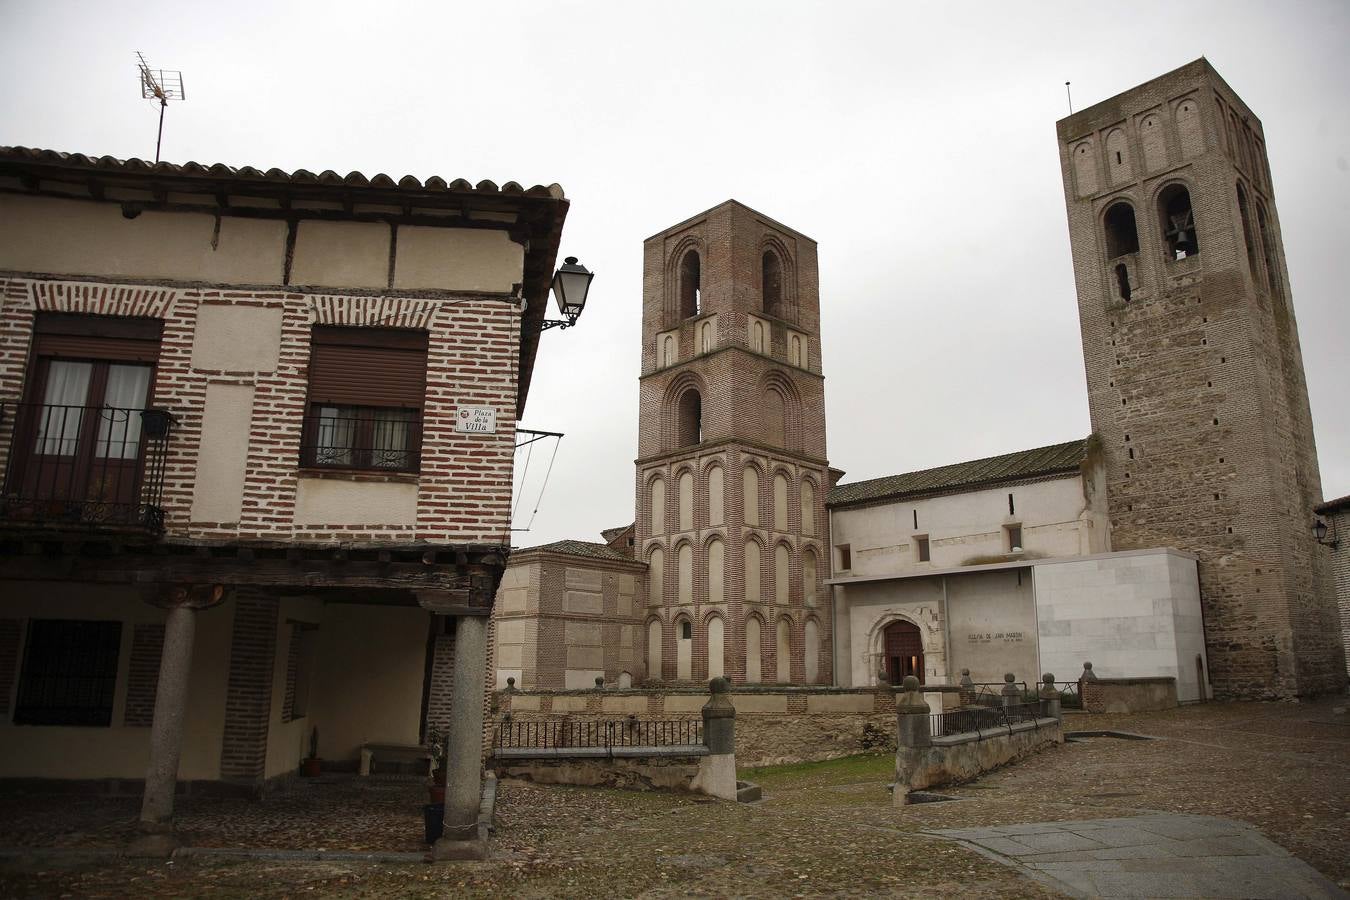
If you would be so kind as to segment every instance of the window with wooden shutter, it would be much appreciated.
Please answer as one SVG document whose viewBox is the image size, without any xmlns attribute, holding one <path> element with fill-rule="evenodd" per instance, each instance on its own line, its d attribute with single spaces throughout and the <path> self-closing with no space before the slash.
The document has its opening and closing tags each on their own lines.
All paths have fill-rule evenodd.
<svg viewBox="0 0 1350 900">
<path fill-rule="evenodd" d="M 302 465 L 314 467 L 367 470 L 416 472 L 419 466 L 422 409 L 425 395 L 428 334 L 422 331 L 369 327 L 313 326 L 309 374 L 309 402 L 302 445 Z"/>
</svg>

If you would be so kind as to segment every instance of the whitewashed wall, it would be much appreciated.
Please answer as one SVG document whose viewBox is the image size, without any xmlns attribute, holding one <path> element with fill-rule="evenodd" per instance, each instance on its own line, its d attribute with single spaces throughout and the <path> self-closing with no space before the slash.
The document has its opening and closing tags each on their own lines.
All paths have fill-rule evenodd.
<svg viewBox="0 0 1350 900">
<path fill-rule="evenodd" d="M 1099 677 L 1173 676 L 1177 679 L 1178 699 L 1183 702 L 1202 699 L 1195 658 L 1203 658 L 1208 673 L 1195 558 L 1173 549 L 1122 552 L 1034 566 L 1034 573 L 1041 667 L 1061 680 L 1077 680 L 1084 661 L 1091 661 Z"/>
</svg>

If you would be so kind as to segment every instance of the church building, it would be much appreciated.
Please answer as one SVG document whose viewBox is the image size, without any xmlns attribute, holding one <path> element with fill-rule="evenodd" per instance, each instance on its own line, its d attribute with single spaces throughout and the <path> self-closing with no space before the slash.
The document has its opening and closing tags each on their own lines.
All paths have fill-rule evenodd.
<svg viewBox="0 0 1350 900">
<path fill-rule="evenodd" d="M 638 453 L 634 525 L 607 530 L 604 543 L 565 541 L 513 554 L 496 609 L 496 682 L 532 689 L 694 682 L 723 674 L 740 684 L 869 686 L 913 674 L 929 684 L 954 683 L 966 669 L 976 681 L 998 681 L 1007 670 L 1030 682 L 1046 670 L 1072 680 L 1089 659 L 1103 676 L 1174 676 L 1182 702 L 1219 697 L 1294 697 L 1343 689 L 1346 678 L 1328 551 L 1307 528 L 1322 498 L 1306 388 L 1262 124 L 1206 60 L 1201 59 L 1059 121 L 1058 134 L 1089 392 L 1091 434 L 1082 440 L 843 485 L 826 457 L 816 243 L 798 232 L 731 200 L 645 241 Z"/>
</svg>

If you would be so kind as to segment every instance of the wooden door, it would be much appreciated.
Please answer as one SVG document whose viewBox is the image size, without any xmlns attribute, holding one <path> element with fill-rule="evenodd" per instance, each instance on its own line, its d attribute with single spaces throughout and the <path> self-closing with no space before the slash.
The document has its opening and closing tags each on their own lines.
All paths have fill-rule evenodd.
<svg viewBox="0 0 1350 900">
<path fill-rule="evenodd" d="M 924 683 L 924 665 L 921 633 L 915 624 L 904 621 L 897 621 L 886 627 L 883 633 L 883 649 L 886 673 L 892 684 L 899 684 L 907 675 L 914 675 L 919 679 L 920 683 Z"/>
</svg>

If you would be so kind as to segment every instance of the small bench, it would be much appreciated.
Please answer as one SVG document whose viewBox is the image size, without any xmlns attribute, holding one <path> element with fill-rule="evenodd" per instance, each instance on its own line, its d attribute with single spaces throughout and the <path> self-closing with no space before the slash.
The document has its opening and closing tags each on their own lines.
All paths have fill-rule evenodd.
<svg viewBox="0 0 1350 900">
<path fill-rule="evenodd" d="M 372 763 L 377 758 L 384 761 L 409 762 L 427 761 L 429 769 L 433 758 L 431 751 L 426 746 L 379 743 L 366 743 L 361 746 L 359 775 L 370 776 Z"/>
</svg>

